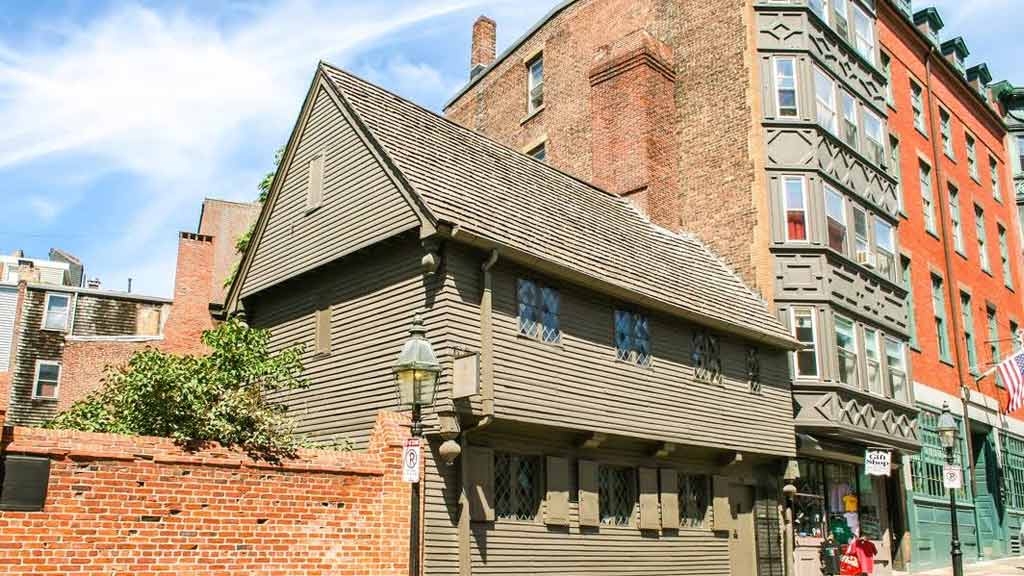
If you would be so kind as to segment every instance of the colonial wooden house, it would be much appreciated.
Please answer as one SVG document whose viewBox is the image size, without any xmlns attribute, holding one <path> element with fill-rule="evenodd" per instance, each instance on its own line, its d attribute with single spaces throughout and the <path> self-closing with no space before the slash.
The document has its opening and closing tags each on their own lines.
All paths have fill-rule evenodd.
<svg viewBox="0 0 1024 576">
<path fill-rule="evenodd" d="M 310 388 L 284 396 L 304 432 L 323 439 L 344 435 L 363 448 L 378 410 L 396 408 L 391 368 L 416 313 L 423 312 L 427 334 L 443 363 L 442 388 L 427 419 L 428 453 L 425 493 L 425 574 L 781 574 L 780 477 L 795 448 L 787 354 L 797 343 L 761 300 L 696 238 L 654 226 L 627 201 L 460 126 L 336 68 L 320 64 L 225 308 L 272 332 L 275 349 L 302 345 Z M 442 462 L 437 448 L 446 438 L 459 441 L 462 454 L 453 466 Z"/>
</svg>

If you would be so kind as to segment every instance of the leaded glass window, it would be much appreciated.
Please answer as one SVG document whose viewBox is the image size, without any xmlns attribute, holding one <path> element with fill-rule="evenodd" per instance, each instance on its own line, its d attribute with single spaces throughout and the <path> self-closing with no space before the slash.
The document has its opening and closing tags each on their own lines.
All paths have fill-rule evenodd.
<svg viewBox="0 0 1024 576">
<path fill-rule="evenodd" d="M 680 523 L 680 528 L 701 528 L 706 526 L 710 499 L 709 477 L 705 475 L 696 475 L 680 473 L 678 479 Z"/>
<path fill-rule="evenodd" d="M 631 468 L 601 465 L 599 469 L 599 511 L 601 523 L 606 525 L 623 526 L 630 524 L 637 499 L 637 491 L 635 470 Z"/>
<path fill-rule="evenodd" d="M 722 384 L 722 372 L 719 342 L 717 337 L 706 332 L 700 331 L 695 331 L 692 336 L 691 349 L 691 356 L 695 372 L 695 376 L 698 381 L 714 384 Z"/>
<path fill-rule="evenodd" d="M 560 342 L 560 323 L 559 319 L 560 301 L 559 292 L 555 289 L 540 285 L 533 280 L 519 279 L 517 286 L 518 314 L 519 312 L 518 328 L 520 334 L 541 340 L 545 342 Z"/>
<path fill-rule="evenodd" d="M 642 314 L 621 310 L 615 310 L 615 339 L 617 359 L 645 366 L 650 364 L 651 357 L 649 323 L 648 318 Z"/>
<path fill-rule="evenodd" d="M 495 452 L 495 516 L 500 519 L 523 520 L 534 520 L 538 515 L 541 498 L 540 480 L 541 476 L 541 457 L 518 455 L 502 452 Z"/>
</svg>

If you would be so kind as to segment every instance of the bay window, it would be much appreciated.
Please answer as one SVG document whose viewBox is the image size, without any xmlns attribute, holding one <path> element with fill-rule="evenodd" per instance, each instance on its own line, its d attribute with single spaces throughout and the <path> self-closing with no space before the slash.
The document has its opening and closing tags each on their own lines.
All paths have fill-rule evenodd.
<svg viewBox="0 0 1024 576">
<path fill-rule="evenodd" d="M 847 0 L 832 0 L 832 25 L 836 32 L 845 40 L 849 41 L 849 33 L 848 10 Z"/>
<path fill-rule="evenodd" d="M 819 374 L 814 310 L 810 308 L 794 308 L 792 312 L 795 337 L 804 347 L 795 353 L 795 376 L 817 378 Z"/>
<path fill-rule="evenodd" d="M 795 58 L 789 57 L 777 57 L 775 61 L 775 81 L 777 114 L 782 117 L 798 117 L 798 102 Z"/>
<path fill-rule="evenodd" d="M 905 348 L 902 342 L 898 340 L 886 337 L 885 341 L 887 366 L 888 386 L 891 397 L 904 402 L 909 402 L 909 389 L 907 379 L 905 353 Z"/>
<path fill-rule="evenodd" d="M 875 63 L 875 45 L 873 21 L 862 9 L 855 5 L 853 7 L 854 39 L 855 50 L 868 61 L 873 64 Z"/>
<path fill-rule="evenodd" d="M 842 138 L 849 146 L 856 150 L 859 150 L 859 137 L 857 107 L 856 100 L 847 91 L 840 91 L 841 95 L 843 121 L 842 128 Z"/>
<path fill-rule="evenodd" d="M 828 232 L 828 243 L 831 248 L 846 255 L 847 228 L 844 197 L 826 184 L 824 188 L 826 204 L 826 216 Z"/>
<path fill-rule="evenodd" d="M 883 395 L 882 382 L 880 348 L 878 331 L 872 328 L 864 328 L 864 344 L 867 369 L 867 388 L 869 392 L 879 395 Z"/>
<path fill-rule="evenodd" d="M 885 161 L 884 135 L 882 120 L 874 113 L 865 109 L 863 113 L 864 121 L 864 128 L 867 144 L 867 148 L 865 152 L 871 161 L 880 166 L 884 165 Z"/>
<path fill-rule="evenodd" d="M 876 257 L 877 272 L 890 280 L 895 281 L 895 250 L 894 233 L 892 225 L 876 216 L 874 229 L 875 233 Z"/>
<path fill-rule="evenodd" d="M 836 106 L 835 83 L 828 75 L 819 68 L 815 66 L 814 73 L 815 91 L 817 107 L 817 123 L 833 134 L 837 134 L 837 111 Z"/>
<path fill-rule="evenodd" d="M 785 237 L 787 241 L 807 242 L 807 215 L 805 178 L 796 176 L 785 176 L 783 180 L 785 210 L 786 218 L 786 228 Z"/>
<path fill-rule="evenodd" d="M 859 388 L 859 382 L 857 369 L 858 357 L 854 322 L 836 314 L 835 319 L 835 332 L 837 356 L 838 380 L 843 384 Z"/>
</svg>

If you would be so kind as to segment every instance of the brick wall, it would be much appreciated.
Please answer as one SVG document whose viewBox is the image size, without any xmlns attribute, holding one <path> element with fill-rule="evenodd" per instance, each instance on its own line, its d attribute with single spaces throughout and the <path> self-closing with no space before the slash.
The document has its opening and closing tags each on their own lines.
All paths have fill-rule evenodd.
<svg viewBox="0 0 1024 576">
<path fill-rule="evenodd" d="M 209 280 L 211 288 L 212 301 L 222 303 L 226 294 L 224 281 L 240 258 L 235 249 L 236 240 L 249 229 L 259 216 L 261 204 L 255 203 L 242 203 L 213 199 L 204 199 L 198 231 L 199 234 L 213 237 L 214 248 L 212 272 Z"/>
<path fill-rule="evenodd" d="M 61 388 L 56 412 L 61 412 L 69 408 L 72 404 L 100 386 L 108 366 L 115 368 L 126 364 L 133 353 L 149 346 L 159 347 L 161 341 L 157 340 L 145 342 L 89 341 L 68 340 L 65 344 L 62 363 L 62 373 Z"/>
<path fill-rule="evenodd" d="M 602 114 L 590 92 L 589 73 L 606 48 L 642 30 L 671 50 L 674 104 L 656 124 L 672 131 L 674 152 L 658 164 L 675 172 L 671 185 L 676 187 L 677 217 L 657 220 L 679 222 L 682 229 L 695 233 L 748 282 L 770 298 L 773 268 L 768 248 L 767 189 L 758 165 L 765 162 L 759 128 L 760 108 L 757 71 L 753 65 L 752 4 L 749 0 L 580 0 L 558 14 L 444 111 L 449 118 L 523 152 L 544 141 L 549 164 L 593 182 L 601 144 L 593 126 Z M 542 111 L 527 117 L 526 59 L 542 50 L 545 70 L 545 104 Z"/>
<path fill-rule="evenodd" d="M 972 325 L 980 372 L 990 368 L 992 359 L 988 347 L 987 307 L 995 308 L 1001 356 L 1005 358 L 1012 348 L 1010 321 L 1024 327 L 1024 307 L 1020 297 L 1021 283 L 1019 258 L 1010 258 L 1014 290 L 1006 288 L 1002 274 L 996 225 L 1006 228 L 1010 254 L 1020 254 L 1016 207 L 1011 182 L 1006 176 L 1004 130 L 992 119 L 967 86 L 934 61 L 931 67 L 932 108 L 928 109 L 928 45 L 911 33 L 909 25 L 886 3 L 881 3 L 878 24 L 879 42 L 890 56 L 894 103 L 889 111 L 888 127 L 900 140 L 900 169 L 905 218 L 898 230 L 901 249 L 910 258 L 917 344 L 912 348 L 911 365 L 914 381 L 959 398 L 961 382 L 1007 406 L 1007 393 L 990 376 L 977 383 L 969 372 L 963 326 L 953 330 L 963 320 L 959 293 L 970 293 Z M 931 297 L 931 277 L 934 273 L 944 280 L 950 361 L 941 360 Z M 930 166 L 937 234 L 926 232 L 919 166 L 921 160 Z M 957 186 L 964 251 L 959 252 L 952 248 L 948 184 Z M 911 105 L 911 80 L 924 89 L 928 137 L 916 130 Z M 940 139 L 938 107 L 950 113 L 954 159 L 935 149 L 933 139 Z M 982 270 L 976 226 L 975 205 L 984 213 L 989 272 Z M 965 134 L 975 137 L 979 177 L 976 181 L 968 172 Z M 995 158 L 1001 173 L 1001 202 L 993 192 L 988 157 Z M 953 267 L 946 266 L 945 251 L 948 242 Z"/>
<path fill-rule="evenodd" d="M 187 452 L 166 439 L 81 433 L 16 427 L 4 429 L 3 448 L 7 453 L 46 456 L 52 459 L 45 509 L 40 512 L 0 512 L 0 575 L 59 574 L 128 574 L 139 576 L 152 574 L 283 575 L 403 575 L 408 573 L 409 485 L 401 481 L 401 444 L 407 433 L 398 414 L 380 413 L 367 452 L 302 451 L 299 458 L 274 466 L 216 446 L 197 452 Z"/>
<path fill-rule="evenodd" d="M 175 353 L 202 353 L 204 348 L 200 341 L 201 333 L 212 328 L 213 322 L 209 312 L 209 305 L 213 296 L 213 292 L 210 279 L 213 272 L 215 245 L 213 236 L 181 232 L 179 240 L 179 246 L 175 276 L 174 303 L 164 329 L 165 341 L 161 347 L 167 351 Z"/>
</svg>

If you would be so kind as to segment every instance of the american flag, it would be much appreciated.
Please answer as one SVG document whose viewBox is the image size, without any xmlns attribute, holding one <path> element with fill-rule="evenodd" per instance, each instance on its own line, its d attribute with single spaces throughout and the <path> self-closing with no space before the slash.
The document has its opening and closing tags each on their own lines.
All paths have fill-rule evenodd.
<svg viewBox="0 0 1024 576">
<path fill-rule="evenodd" d="M 1009 396 L 1009 406 L 1006 412 L 1011 413 L 1024 405 L 1024 351 L 1014 354 L 999 364 L 997 368 L 1004 384 L 1006 385 Z"/>
</svg>

